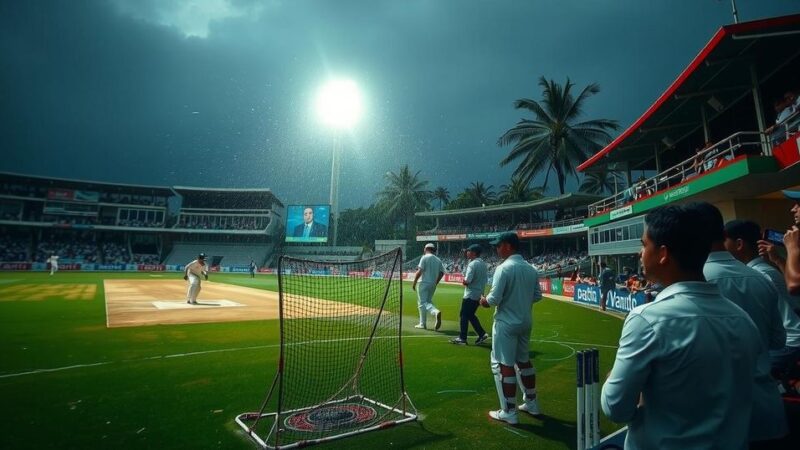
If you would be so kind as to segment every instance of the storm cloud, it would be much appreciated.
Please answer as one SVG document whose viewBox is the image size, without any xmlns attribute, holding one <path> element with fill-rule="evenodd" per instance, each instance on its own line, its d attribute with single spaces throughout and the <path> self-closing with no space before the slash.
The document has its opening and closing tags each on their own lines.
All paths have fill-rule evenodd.
<svg viewBox="0 0 800 450">
<path fill-rule="evenodd" d="M 603 90 L 589 102 L 585 115 L 619 120 L 624 127 L 637 118 L 688 63 L 721 25 L 732 22 L 729 1 L 643 1 L 638 0 L 500 1 L 456 0 L 424 1 L 222 0 L 0 1 L 0 134 L 3 138 L 0 170 L 51 176 L 143 184 L 270 188 L 286 203 L 327 202 L 333 134 L 315 119 L 312 106 L 316 89 L 331 76 L 347 76 L 359 82 L 366 99 L 366 115 L 352 133 L 343 138 L 346 155 L 342 169 L 341 207 L 357 207 L 372 202 L 386 172 L 407 163 L 433 186 L 447 186 L 453 194 L 475 180 L 498 186 L 507 182 L 512 168 L 500 168 L 498 162 L 508 150 L 496 147 L 497 138 L 523 116 L 511 104 L 521 97 L 539 98 L 538 76 L 564 81 L 568 76 L 581 87 L 595 81 Z M 798 12 L 797 0 L 738 1 L 743 21 Z"/>
</svg>

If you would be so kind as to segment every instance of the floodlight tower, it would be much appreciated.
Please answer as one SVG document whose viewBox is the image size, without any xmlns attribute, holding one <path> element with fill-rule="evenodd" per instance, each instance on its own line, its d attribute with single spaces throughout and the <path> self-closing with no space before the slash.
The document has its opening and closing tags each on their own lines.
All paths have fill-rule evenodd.
<svg viewBox="0 0 800 450">
<path fill-rule="evenodd" d="M 321 88 L 317 97 L 316 105 L 317 113 L 323 122 L 334 130 L 335 134 L 333 142 L 330 193 L 332 236 L 332 245 L 337 245 L 338 225 L 338 196 L 341 153 L 343 145 L 342 134 L 352 129 L 361 117 L 363 109 L 361 94 L 355 82 L 348 79 L 339 79 L 329 81 Z"/>
</svg>

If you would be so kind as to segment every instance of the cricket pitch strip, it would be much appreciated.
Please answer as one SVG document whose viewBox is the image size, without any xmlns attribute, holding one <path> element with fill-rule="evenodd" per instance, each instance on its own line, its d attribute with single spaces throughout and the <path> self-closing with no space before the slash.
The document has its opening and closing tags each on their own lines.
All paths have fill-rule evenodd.
<svg viewBox="0 0 800 450">
<path fill-rule="evenodd" d="M 182 280 L 136 280 L 104 280 L 107 328 L 167 324 L 210 323 L 277 319 L 279 312 L 279 296 L 276 292 L 222 283 L 204 281 L 196 305 L 186 304 L 187 283 Z M 344 303 L 308 297 L 307 301 L 315 307 L 308 309 L 315 313 L 305 317 L 330 317 L 375 312 L 372 308 L 361 307 Z"/>
</svg>

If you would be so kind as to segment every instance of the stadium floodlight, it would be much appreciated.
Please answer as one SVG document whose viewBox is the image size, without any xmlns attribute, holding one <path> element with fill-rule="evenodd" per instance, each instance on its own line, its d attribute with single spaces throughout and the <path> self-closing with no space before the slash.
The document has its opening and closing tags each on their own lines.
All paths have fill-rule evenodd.
<svg viewBox="0 0 800 450">
<path fill-rule="evenodd" d="M 359 120 L 363 112 L 362 97 L 358 87 L 354 81 L 347 79 L 335 79 L 328 82 L 320 89 L 316 101 L 316 109 L 319 116 L 325 124 L 339 131 L 351 129 Z M 337 135 L 334 140 L 332 162 L 330 196 L 332 227 L 332 245 L 337 246 L 338 226 L 338 191 L 341 151 L 341 137 Z"/>
<path fill-rule="evenodd" d="M 316 101 L 316 110 L 323 122 L 334 128 L 341 129 L 348 129 L 353 127 L 358 121 L 362 115 L 363 109 L 362 99 L 360 91 L 357 85 L 354 81 L 347 79 L 336 79 L 328 82 L 320 89 Z"/>
</svg>

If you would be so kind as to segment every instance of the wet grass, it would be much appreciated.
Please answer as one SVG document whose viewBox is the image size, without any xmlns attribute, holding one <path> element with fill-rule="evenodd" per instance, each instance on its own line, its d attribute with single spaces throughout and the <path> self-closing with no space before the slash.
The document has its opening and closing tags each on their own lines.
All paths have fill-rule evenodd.
<svg viewBox="0 0 800 450">
<path fill-rule="evenodd" d="M 96 284 L 94 298 L 84 300 L 16 298 L 0 301 L 0 398 L 4 399 L 0 424 L 0 448 L 254 448 L 232 420 L 238 413 L 257 410 L 276 371 L 279 335 L 277 320 L 106 329 L 102 279 L 119 278 L 155 279 L 148 274 L 92 273 L 60 273 L 53 277 L 36 273 L 0 273 L 0 288 L 29 284 Z M 319 448 L 508 448 L 527 447 L 560 449 L 575 447 L 575 374 L 574 350 L 596 346 L 600 349 L 602 375 L 611 368 L 622 321 L 587 309 L 549 299 L 536 304 L 532 348 L 544 418 L 521 417 L 521 425 L 512 429 L 487 419 L 486 412 L 498 406 L 488 360 L 490 347 L 456 347 L 447 342 L 457 333 L 462 287 L 442 284 L 434 297 L 445 318 L 441 333 L 412 329 L 417 319 L 416 296 L 407 283 L 404 287 L 404 345 L 406 389 L 424 419 L 418 422 L 327 444 Z M 213 273 L 213 281 L 277 291 L 276 277 Z M 491 325 L 491 310 L 480 309 L 480 317 L 487 330 Z M 617 427 L 604 421 L 601 428 L 608 434 Z M 180 278 L 179 274 L 165 274 L 159 279 Z"/>
</svg>

